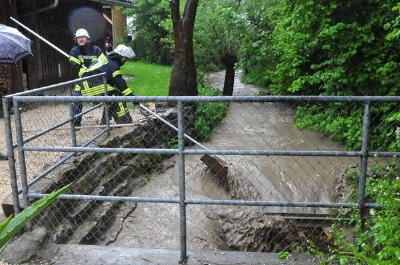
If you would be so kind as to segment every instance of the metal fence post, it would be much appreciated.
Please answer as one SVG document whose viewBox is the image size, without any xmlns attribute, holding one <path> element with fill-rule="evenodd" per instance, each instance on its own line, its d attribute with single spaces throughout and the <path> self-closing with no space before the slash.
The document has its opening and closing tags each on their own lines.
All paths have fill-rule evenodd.
<svg viewBox="0 0 400 265">
<path fill-rule="evenodd" d="M 365 103 L 364 110 L 363 123 L 362 142 L 361 153 L 362 151 L 360 170 L 360 174 L 358 192 L 358 200 L 359 210 L 361 221 L 361 225 L 362 229 L 364 228 L 365 204 L 365 199 L 366 181 L 368 164 L 369 140 L 370 116 L 371 104 L 369 101 Z"/>
<path fill-rule="evenodd" d="M 16 174 L 15 161 L 13 147 L 12 131 L 11 124 L 10 114 L 9 98 L 4 96 L 2 100 L 3 108 L 3 115 L 4 121 L 5 133 L 7 148 L 7 153 L 9 169 L 9 174 L 10 178 L 11 188 L 13 203 L 14 213 L 16 214 L 20 212 L 20 207 L 18 195 L 18 187 Z"/>
<path fill-rule="evenodd" d="M 70 111 L 70 115 L 71 123 L 70 121 L 71 131 L 71 138 L 72 146 L 75 147 L 77 146 L 76 131 L 74 123 L 74 115 L 73 106 L 74 102 L 70 102 L 69 105 Z M 69 93 L 72 97 L 73 93 L 73 87 L 70 87 L 69 92 Z"/>
<path fill-rule="evenodd" d="M 187 254 L 186 237 L 186 213 L 185 190 L 185 166 L 184 143 L 184 122 L 183 105 L 182 101 L 178 101 L 178 137 L 179 159 L 178 163 L 179 171 L 179 189 L 180 203 L 179 201 L 180 209 L 180 240 L 181 254 L 179 263 L 186 263 L 188 258 Z"/>
<path fill-rule="evenodd" d="M 14 97 L 13 101 L 15 118 L 16 134 L 19 163 L 22 189 L 22 197 L 23 207 L 26 208 L 29 206 L 29 203 L 27 195 L 29 190 L 28 191 L 27 177 L 25 159 L 25 154 L 23 148 L 24 147 L 23 138 L 22 126 L 21 115 L 18 104 L 18 102 Z M 29 222 L 26 227 L 29 231 L 31 228 L 31 222 Z"/>
<path fill-rule="evenodd" d="M 105 107 L 104 108 L 106 123 L 107 130 L 107 134 L 110 135 L 110 118 L 109 107 L 107 103 L 104 103 Z M 107 85 L 107 77 L 105 74 L 102 78 L 104 86 L 104 95 L 107 96 L 108 96 Z"/>
</svg>

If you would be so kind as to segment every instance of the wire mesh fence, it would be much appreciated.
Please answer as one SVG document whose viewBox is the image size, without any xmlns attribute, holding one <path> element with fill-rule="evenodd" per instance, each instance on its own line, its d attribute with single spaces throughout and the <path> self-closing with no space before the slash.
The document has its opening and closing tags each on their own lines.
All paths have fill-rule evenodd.
<svg viewBox="0 0 400 265">
<path fill-rule="evenodd" d="M 276 252 L 281 251 L 302 252 L 317 248 L 324 250 L 330 243 L 329 228 L 334 208 L 367 207 L 379 207 L 373 202 L 365 203 L 363 195 L 352 202 L 342 176 L 352 169 L 356 169 L 361 180 L 366 177 L 367 161 L 372 164 L 392 161 L 399 153 L 399 97 L 106 97 L 70 97 L 73 84 L 56 86 L 50 95 L 39 91 L 23 96 L 13 95 L 14 109 L 10 131 L 15 132 L 13 143 L 17 162 L 17 174 L 22 181 L 18 185 L 22 202 L 27 203 L 69 183 L 73 183 L 72 188 L 35 221 L 35 225 L 45 225 L 51 232 L 53 241 L 59 243 L 93 244 L 151 248 L 180 248 L 182 261 L 186 256 L 186 248 Z M 127 124 L 100 124 L 104 106 L 115 102 L 127 102 L 134 122 Z M 81 126 L 73 128 L 70 103 L 81 101 L 84 105 Z M 322 113 L 321 104 L 334 104 L 335 112 Z M 222 113 L 214 113 L 209 105 L 213 105 Z M 383 140 L 382 127 L 388 132 Z M 329 118 L 328 126 L 320 126 Z M 51 127 L 55 129 L 37 136 Z M 43 178 L 27 184 L 39 176 Z"/>
</svg>

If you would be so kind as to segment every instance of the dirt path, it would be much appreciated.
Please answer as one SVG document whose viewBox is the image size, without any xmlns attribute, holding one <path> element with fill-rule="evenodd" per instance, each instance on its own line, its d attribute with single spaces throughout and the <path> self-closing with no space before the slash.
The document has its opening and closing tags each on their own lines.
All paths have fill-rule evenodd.
<svg viewBox="0 0 400 265">
<path fill-rule="evenodd" d="M 335 201 L 335 188 L 338 175 L 347 164 L 355 162 L 348 159 L 311 157 L 311 158 L 254 156 L 230 156 L 225 158 L 231 163 L 229 167 L 230 174 L 239 174 L 246 177 L 251 185 L 257 189 L 263 200 L 308 201 Z M 226 118 L 215 131 L 209 141 L 203 144 L 212 149 L 293 150 L 340 150 L 341 147 L 318 134 L 304 130 L 298 130 L 293 124 L 293 110 L 285 104 L 279 103 L 232 103 Z M 110 245 L 116 246 L 150 248 L 160 248 L 179 249 L 179 209 L 178 205 L 162 204 L 138 203 L 136 209 L 124 222 L 123 228 L 117 240 Z M 188 232 L 187 237 L 189 249 L 218 249 L 218 237 L 215 232 L 215 218 L 214 209 L 224 208 L 220 206 L 213 206 L 189 205 L 187 211 Z M 186 156 L 186 184 L 187 198 L 194 199 L 226 199 L 230 197 L 218 184 L 201 161 L 199 156 Z M 170 198 L 178 198 L 178 169 L 175 157 L 165 163 L 170 163 L 170 168 L 161 174 L 152 176 L 148 184 L 141 189 L 134 192 L 131 196 Z M 240 83 L 238 72 L 234 89 L 234 95 L 255 95 L 258 91 L 257 87 Z M 224 73 L 218 72 L 209 76 L 209 80 L 215 88 L 222 88 Z M 270 211 L 287 211 L 281 208 Z"/>
</svg>

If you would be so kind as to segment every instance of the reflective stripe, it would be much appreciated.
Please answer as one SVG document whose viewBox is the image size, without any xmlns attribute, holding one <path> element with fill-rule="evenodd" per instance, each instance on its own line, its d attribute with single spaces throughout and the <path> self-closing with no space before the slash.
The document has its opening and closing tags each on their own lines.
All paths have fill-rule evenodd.
<svg viewBox="0 0 400 265">
<path fill-rule="evenodd" d="M 108 61 L 105 55 L 102 53 L 98 58 L 95 64 L 94 64 L 87 69 L 87 73 L 88 72 L 95 70 L 108 63 Z"/>
<path fill-rule="evenodd" d="M 81 84 L 83 84 L 84 90 L 89 89 L 89 85 L 87 81 L 85 81 Z"/>
<path fill-rule="evenodd" d="M 81 59 L 89 59 L 94 60 L 92 59 L 97 59 L 97 56 L 95 55 L 79 55 L 78 58 Z"/>
<path fill-rule="evenodd" d="M 124 107 L 123 103 L 119 102 L 118 105 L 119 105 L 120 111 L 116 112 L 116 113 L 119 117 L 123 116 L 128 113 L 128 109 Z"/>
<path fill-rule="evenodd" d="M 120 70 L 118 70 L 112 73 L 113 78 L 114 77 L 118 75 L 122 75 L 121 74 Z"/>
<path fill-rule="evenodd" d="M 87 72 L 88 72 L 88 70 L 84 68 L 81 68 L 79 72 L 78 73 L 78 77 L 81 78 L 82 78 L 82 75 Z"/>
<path fill-rule="evenodd" d="M 81 63 L 76 57 L 70 56 L 69 59 L 70 62 L 74 62 L 80 65 Z"/>
<path fill-rule="evenodd" d="M 132 94 L 133 94 L 133 92 L 131 88 L 129 88 L 125 89 L 123 92 L 122 90 L 122 94 L 126 96 Z"/>
<path fill-rule="evenodd" d="M 103 62 L 103 64 L 107 64 L 108 62 L 107 58 L 102 52 L 98 58 L 98 60 Z"/>
<path fill-rule="evenodd" d="M 88 85 L 86 81 L 82 83 L 84 83 L 84 90 L 81 90 L 81 94 L 85 96 L 93 96 L 101 94 L 104 94 L 104 85 L 101 85 L 92 87 L 88 87 Z M 116 89 L 115 88 L 109 85 L 107 85 L 107 91 L 111 91 Z M 85 85 L 86 82 L 86 87 Z"/>
<path fill-rule="evenodd" d="M 79 72 L 79 77 L 82 77 L 83 74 L 89 72 L 93 71 L 99 68 L 108 63 L 108 61 L 105 55 L 103 53 L 96 59 L 94 64 L 89 67 L 88 69 L 84 69 Z"/>
</svg>

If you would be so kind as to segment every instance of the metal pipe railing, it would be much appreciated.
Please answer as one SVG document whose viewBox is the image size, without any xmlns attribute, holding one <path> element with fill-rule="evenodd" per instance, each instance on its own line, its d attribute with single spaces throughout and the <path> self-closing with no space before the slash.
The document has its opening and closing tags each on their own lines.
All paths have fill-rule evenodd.
<svg viewBox="0 0 400 265">
<path fill-rule="evenodd" d="M 367 102 L 364 107 L 363 127 L 362 136 L 362 144 L 361 151 L 362 153 L 360 165 L 360 174 L 359 178 L 358 197 L 358 204 L 361 220 L 361 225 L 363 230 L 365 219 L 365 201 L 366 181 L 368 165 L 368 154 L 369 134 L 370 120 L 371 112 L 370 114 L 371 106 L 370 102 Z"/>
<path fill-rule="evenodd" d="M 9 98 L 3 97 L 2 101 L 3 109 L 3 117 L 5 130 L 5 134 L 7 149 L 7 154 L 9 170 L 11 189 L 12 198 L 13 202 L 14 213 L 20 213 L 20 205 L 18 195 L 18 188 L 16 172 L 15 163 L 14 151 L 13 144 L 13 140 L 11 124 L 10 111 Z"/>
<path fill-rule="evenodd" d="M 186 102 L 263 102 L 342 102 L 357 102 L 361 103 L 372 102 L 400 102 L 400 96 L 319 96 L 82 96 L 78 97 L 70 96 L 42 96 L 42 97 L 14 95 L 18 101 L 25 102 L 103 102 L 179 102 L 177 101 Z"/>
<path fill-rule="evenodd" d="M 256 97 L 252 96 L 226 97 L 192 97 L 188 96 L 180 97 L 174 97 L 102 96 L 87 97 L 59 96 L 25 96 L 20 93 L 12 96 L 14 107 L 16 126 L 17 142 L 21 176 L 23 199 L 25 206 L 28 202 L 28 198 L 40 198 L 47 195 L 38 193 L 29 193 L 29 187 L 32 183 L 27 183 L 25 160 L 24 152 L 28 151 L 73 152 L 55 166 L 56 168 L 78 152 L 125 153 L 139 153 L 178 154 L 179 184 L 179 198 L 156 198 L 109 196 L 79 195 L 63 194 L 58 199 L 87 200 L 101 200 L 170 203 L 179 204 L 180 208 L 180 234 L 181 262 L 185 262 L 187 258 L 186 233 L 186 208 L 188 204 L 223 205 L 269 206 L 290 207 L 347 208 L 358 207 L 362 218 L 364 208 L 379 208 L 384 205 L 373 203 L 365 203 L 365 197 L 368 157 L 400 157 L 400 152 L 372 152 L 368 151 L 371 104 L 375 102 L 400 102 L 400 96 L 363 96 L 359 97 L 315 96 L 264 96 Z M 330 151 L 296 150 L 231 150 L 185 149 L 184 143 L 185 131 L 183 108 L 183 102 L 285 102 L 355 102 L 364 103 L 364 111 L 362 141 L 362 147 L 360 151 Z M 361 157 L 358 193 L 358 203 L 307 202 L 267 201 L 227 200 L 212 200 L 186 199 L 185 182 L 185 154 L 248 155 L 287 156 L 310 156 Z M 24 146 L 25 142 L 22 133 L 22 124 L 17 102 L 149 102 L 176 102 L 178 118 L 178 149 L 126 148 L 103 148 L 82 146 L 76 147 Z M 101 134 L 109 130 L 109 125 Z M 43 135 L 49 131 L 42 131 Z M 48 170 L 41 174 L 48 174 Z M 52 89 L 57 86 L 48 86 Z M 72 115 L 67 122 L 72 120 Z"/>
<path fill-rule="evenodd" d="M 209 149 L 205 150 L 197 149 L 186 149 L 182 152 L 185 154 L 195 154 L 200 155 L 204 154 L 235 155 L 254 155 L 277 156 L 321 156 L 328 157 L 326 156 L 337 157 L 359 157 L 363 156 L 363 151 L 315 151 L 293 150 L 286 150 L 282 151 L 276 150 L 219 150 Z M 89 147 L 85 148 L 81 147 L 58 147 L 44 146 L 40 147 L 26 146 L 22 148 L 26 151 L 38 151 L 61 152 L 83 152 L 122 153 L 149 153 L 172 154 L 177 154 L 180 152 L 175 149 L 162 149 L 140 148 L 101 148 Z M 367 157 L 399 157 L 400 152 L 367 152 Z"/>
</svg>

